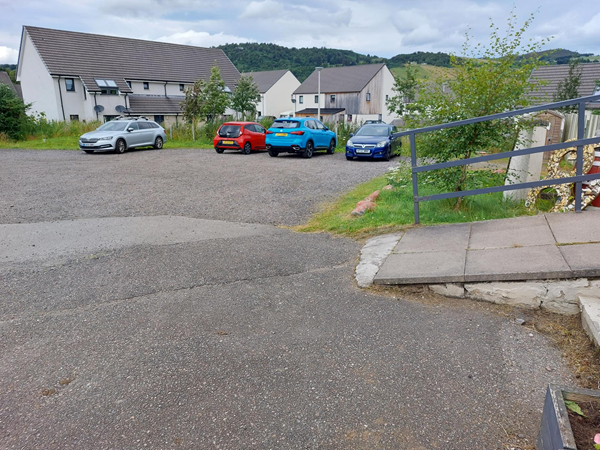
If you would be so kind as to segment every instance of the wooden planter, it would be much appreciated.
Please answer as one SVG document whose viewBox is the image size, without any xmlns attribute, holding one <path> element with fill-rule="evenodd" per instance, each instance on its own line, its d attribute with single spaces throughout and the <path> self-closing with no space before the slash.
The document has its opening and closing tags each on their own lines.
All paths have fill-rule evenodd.
<svg viewBox="0 0 600 450">
<path fill-rule="evenodd" d="M 577 450 L 568 415 L 564 400 L 582 402 L 589 401 L 590 397 L 600 399 L 600 391 L 584 389 L 562 387 L 553 385 L 549 385 L 545 399 L 541 424 L 537 444 L 537 450 Z"/>
</svg>

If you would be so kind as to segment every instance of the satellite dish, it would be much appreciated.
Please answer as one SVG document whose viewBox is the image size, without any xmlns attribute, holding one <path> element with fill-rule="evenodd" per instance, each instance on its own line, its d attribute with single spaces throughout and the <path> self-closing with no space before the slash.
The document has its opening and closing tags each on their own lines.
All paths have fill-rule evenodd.
<svg viewBox="0 0 600 450">
<path fill-rule="evenodd" d="M 117 105 L 115 108 L 115 110 L 119 113 L 123 113 L 127 110 L 126 109 L 123 105 Z"/>
<path fill-rule="evenodd" d="M 96 105 L 95 107 L 94 105 L 94 111 L 98 113 L 100 113 L 104 111 L 104 106 L 100 105 Z"/>
</svg>

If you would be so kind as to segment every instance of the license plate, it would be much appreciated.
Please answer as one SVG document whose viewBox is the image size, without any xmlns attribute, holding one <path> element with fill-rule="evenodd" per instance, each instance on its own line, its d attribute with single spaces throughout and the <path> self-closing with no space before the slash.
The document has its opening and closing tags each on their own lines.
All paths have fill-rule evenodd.
<svg viewBox="0 0 600 450">
<path fill-rule="evenodd" d="M 284 137 L 289 135 L 286 133 L 278 133 L 274 134 L 277 136 Z"/>
<path fill-rule="evenodd" d="M 85 147 L 91 147 L 95 144 L 89 143 L 83 143 L 82 145 Z"/>
<path fill-rule="evenodd" d="M 235 144 L 234 143 L 234 141 L 229 140 L 225 140 L 221 142 L 224 144 L 231 145 Z"/>
<path fill-rule="evenodd" d="M 356 149 L 356 153 L 365 154 L 370 154 L 371 152 L 370 150 L 366 149 Z"/>
</svg>

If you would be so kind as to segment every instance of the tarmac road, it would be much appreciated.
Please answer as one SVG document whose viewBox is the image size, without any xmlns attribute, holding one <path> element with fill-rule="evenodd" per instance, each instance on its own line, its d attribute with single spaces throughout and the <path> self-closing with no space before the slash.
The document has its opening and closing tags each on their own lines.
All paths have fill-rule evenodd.
<svg viewBox="0 0 600 450">
<path fill-rule="evenodd" d="M 308 160 L 284 156 L 224 154 L 198 150 L 137 151 L 121 155 L 91 155 L 70 151 L 0 151 L 0 448 L 5 449 L 433 449 L 501 449 L 507 435 L 523 434 L 522 445 L 535 441 L 546 384 L 570 382 L 570 374 L 559 353 L 546 338 L 495 313 L 493 307 L 464 302 L 424 303 L 387 297 L 355 288 L 352 279 L 360 243 L 323 234 L 298 234 L 272 225 L 301 223 L 323 201 L 386 170 L 390 164 L 347 162 L 343 155 L 325 155 Z"/>
</svg>

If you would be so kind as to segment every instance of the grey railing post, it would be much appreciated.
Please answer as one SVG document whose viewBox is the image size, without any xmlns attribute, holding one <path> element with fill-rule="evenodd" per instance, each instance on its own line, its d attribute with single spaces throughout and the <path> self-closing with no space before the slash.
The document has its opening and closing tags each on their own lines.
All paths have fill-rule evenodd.
<svg viewBox="0 0 600 450">
<path fill-rule="evenodd" d="M 414 132 L 410 134 L 411 165 L 412 177 L 413 193 L 414 209 L 414 213 L 415 225 L 420 223 L 419 211 L 418 190 L 418 178 L 417 172 L 414 171 L 417 166 L 416 143 L 415 134 Z"/>
<path fill-rule="evenodd" d="M 577 140 L 581 140 L 584 139 L 585 127 L 585 101 L 581 101 L 579 104 L 578 113 L 578 131 Z M 578 181 L 575 185 L 575 211 L 579 213 L 582 211 L 582 182 Z M 576 175 L 581 177 L 583 166 L 583 145 L 577 145 Z"/>
</svg>

